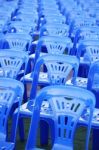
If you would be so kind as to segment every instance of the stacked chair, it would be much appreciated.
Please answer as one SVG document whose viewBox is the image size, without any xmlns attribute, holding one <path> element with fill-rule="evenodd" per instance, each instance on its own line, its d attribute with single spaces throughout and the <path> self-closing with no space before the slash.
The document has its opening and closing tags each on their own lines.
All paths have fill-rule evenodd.
<svg viewBox="0 0 99 150">
<path fill-rule="evenodd" d="M 17 127 L 19 127 L 20 140 L 24 140 L 25 138 L 24 126 L 26 125 L 24 122 L 24 118 L 31 118 L 31 121 L 25 149 L 27 150 L 36 149 L 36 142 L 38 126 L 40 127 L 40 141 L 42 145 L 48 144 L 49 130 L 50 130 L 52 150 L 74 150 L 74 138 L 77 127 L 81 125 L 87 127 L 86 136 L 85 150 L 89 150 L 89 143 L 91 128 L 93 128 L 93 150 L 99 149 L 98 142 L 99 137 L 98 133 L 99 125 L 98 121 L 99 111 L 99 104 L 98 100 L 99 94 L 98 88 L 99 78 L 99 28 L 99 0 L 92 0 L 87 2 L 84 0 L 51 0 L 50 2 L 47 0 L 17 0 L 7 1 L 9 0 L 0 1 L 0 121 L 0 148 L 1 150 L 5 149 L 12 150 L 16 148 L 16 143 Z M 10 135 L 10 140 L 8 140 L 8 132 L 7 128 L 10 116 L 12 120 L 12 123 Z M 32 84 L 28 95 L 28 84 Z"/>
</svg>

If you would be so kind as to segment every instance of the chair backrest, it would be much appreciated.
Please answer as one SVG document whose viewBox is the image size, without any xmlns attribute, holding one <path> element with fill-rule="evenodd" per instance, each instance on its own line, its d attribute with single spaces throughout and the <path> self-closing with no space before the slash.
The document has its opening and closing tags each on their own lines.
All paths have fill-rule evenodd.
<svg viewBox="0 0 99 150">
<path fill-rule="evenodd" d="M 73 44 L 71 40 L 72 39 L 66 38 L 66 37 L 61 39 L 58 37 L 50 36 L 46 36 L 48 37 L 43 36 L 41 39 L 43 40 L 43 45 L 45 45 L 47 49 L 48 53 L 53 54 L 64 54 L 62 53 L 69 54 L 70 52 L 71 47 L 72 49 Z"/>
<path fill-rule="evenodd" d="M 71 49 L 73 45 L 71 41 L 71 39 L 65 37 L 65 38 L 60 39 L 60 37 L 55 37 L 57 36 L 53 37 L 55 36 L 44 36 L 39 39 L 37 47 L 35 53 L 35 61 L 39 58 L 42 46 L 45 46 L 46 48 L 47 53 L 52 54 L 69 54 Z"/>
<path fill-rule="evenodd" d="M 28 51 L 29 49 L 29 48 L 31 41 L 31 36 L 27 34 L 17 33 L 9 33 L 11 34 L 7 34 L 5 37 L 5 42 L 4 45 L 5 43 L 4 47 L 6 48 L 9 48 L 21 51 L 21 50 L 24 51 Z"/>
<path fill-rule="evenodd" d="M 97 27 L 96 20 L 94 18 L 90 18 L 86 17 L 82 16 L 84 17 L 78 17 L 75 19 L 74 20 L 72 23 L 74 27 L 74 29 L 79 29 L 77 28 L 81 29 L 79 28 L 84 28 Z"/>
<path fill-rule="evenodd" d="M 83 17 L 79 18 L 79 17 L 75 19 L 75 25 L 80 28 L 81 27 L 86 27 L 84 28 L 89 27 L 89 28 L 92 27 L 97 27 L 96 20 L 94 18 L 88 17 L 83 18 L 85 17 Z"/>
<path fill-rule="evenodd" d="M 36 96 L 36 91 L 38 83 L 39 77 L 39 76 L 41 69 L 42 65 L 44 65 L 44 66 L 47 70 L 47 74 L 48 82 L 47 84 L 56 85 L 54 84 L 63 85 L 67 83 L 65 82 L 69 79 L 67 78 L 71 78 L 71 82 L 74 84 L 76 83 L 76 79 L 78 72 L 79 65 L 79 61 L 76 56 L 64 55 L 53 55 L 49 54 L 42 56 L 40 58 L 39 57 L 35 65 L 34 70 L 32 73 L 31 78 L 32 76 L 33 80 L 31 91 L 30 98 L 31 99 Z M 72 72 L 72 75 L 69 74 Z M 44 85 L 44 83 L 42 83 L 43 85 Z M 46 84 L 45 82 L 45 86 Z"/>
<path fill-rule="evenodd" d="M 7 123 L 9 114 L 12 107 L 12 106 L 16 100 L 19 102 L 19 106 L 21 104 L 24 91 L 24 87 L 22 83 L 16 80 L 7 78 L 0 78 L 0 141 L 3 140 L 1 141 L 5 141 L 6 137 L 6 135 Z"/>
<path fill-rule="evenodd" d="M 43 27 L 42 25 L 40 32 L 40 36 L 41 36 L 45 33 L 43 32 L 46 32 L 46 35 L 53 36 L 65 37 L 69 37 L 69 26 L 68 26 L 64 24 L 60 24 L 62 25 L 58 24 L 58 21 L 57 24 L 54 25 L 52 24 L 53 25 L 49 24 L 47 25 L 46 23 Z"/>
<path fill-rule="evenodd" d="M 32 13 L 22 13 L 16 16 L 13 20 L 14 21 L 24 21 L 26 17 L 28 19 L 26 19 L 28 23 L 31 22 L 29 23 L 33 22 L 34 25 L 37 21 L 38 19 L 38 14 L 34 12 L 34 14 Z"/>
<path fill-rule="evenodd" d="M 19 21 L 14 22 L 16 21 L 11 22 L 11 24 L 9 25 L 8 32 L 11 33 L 17 33 L 15 32 L 20 33 L 24 33 L 29 34 L 32 30 L 33 32 L 34 26 L 30 24 L 27 23 L 29 22 L 23 21 L 25 22 Z M 27 28 L 27 26 L 28 26 L 28 27 Z"/>
<path fill-rule="evenodd" d="M 86 53 L 87 47 L 91 47 L 89 48 L 94 47 L 99 47 L 99 43 L 98 40 L 94 39 L 95 40 L 91 39 L 86 39 L 88 40 L 80 40 L 77 46 L 77 57 L 83 56 L 81 55 L 83 54 L 84 55 Z"/>
<path fill-rule="evenodd" d="M 12 78 L 16 78 L 18 74 L 22 68 L 22 66 L 25 71 L 28 63 L 28 54 L 26 52 L 22 51 L 5 50 L 0 50 L 0 76 L 5 77 Z"/>
<path fill-rule="evenodd" d="M 88 40 L 94 39 L 92 40 L 96 39 L 94 40 L 99 40 L 99 30 L 98 26 L 96 27 L 86 27 L 80 28 L 80 32 L 81 30 L 80 35 L 79 41 L 81 38 L 81 40 L 84 39 L 90 39 Z"/>
<path fill-rule="evenodd" d="M 57 24 L 56 25 L 57 28 L 58 23 L 59 23 L 65 27 L 66 25 L 66 19 L 64 15 L 63 17 L 60 13 L 52 16 L 52 12 L 49 16 L 49 14 L 47 15 L 45 15 L 45 21 L 47 24 L 51 24 L 53 25 Z M 53 24 L 52 24 L 52 20 L 53 20 Z"/>
<path fill-rule="evenodd" d="M 87 46 L 86 48 L 86 52 L 84 58 L 85 59 L 89 61 L 91 63 L 95 61 L 99 60 L 99 44 L 98 46 L 94 45 L 90 46 Z"/>
<path fill-rule="evenodd" d="M 93 94 L 91 92 L 81 88 L 72 86 L 65 86 L 59 85 L 61 86 L 51 86 L 43 88 L 37 96 L 35 100 L 33 111 L 32 119 L 30 129 L 26 147 L 26 150 L 30 149 L 35 148 L 36 138 L 36 136 L 38 125 L 39 120 L 41 105 L 44 99 L 48 100 L 51 107 L 54 118 L 53 118 L 55 122 L 55 142 L 53 146 L 53 150 L 55 147 L 54 146 L 58 144 L 59 147 L 61 147 L 61 145 L 72 147 L 73 145 L 73 140 L 76 127 L 79 119 L 83 112 L 88 106 L 89 110 L 88 127 L 86 139 L 86 150 L 88 149 L 88 143 L 90 131 L 92 115 L 93 115 L 93 111 L 95 106 L 95 98 Z"/>
<path fill-rule="evenodd" d="M 88 79 L 87 86 L 88 90 L 90 90 L 94 89 L 98 90 L 99 78 L 99 60 L 97 61 L 95 61 L 95 62 L 91 64 L 88 75 Z M 97 90 L 97 92 L 98 92 L 98 91 Z"/>
</svg>

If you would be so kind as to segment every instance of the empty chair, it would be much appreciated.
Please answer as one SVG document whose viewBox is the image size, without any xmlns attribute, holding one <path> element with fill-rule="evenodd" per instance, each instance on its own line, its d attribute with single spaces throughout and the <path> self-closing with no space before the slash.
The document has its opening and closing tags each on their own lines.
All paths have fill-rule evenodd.
<svg viewBox="0 0 99 150">
<path fill-rule="evenodd" d="M 34 101 L 34 105 L 32 108 L 32 117 L 30 129 L 26 147 L 26 150 L 33 149 L 37 148 L 36 147 L 36 141 L 38 125 L 40 118 L 40 113 L 43 101 L 46 99 L 48 101 L 52 111 L 51 112 L 52 119 L 54 123 L 55 131 L 54 129 L 55 139 L 51 149 L 55 150 L 61 149 L 64 150 L 73 150 L 74 140 L 74 136 L 76 132 L 76 128 L 80 117 L 88 107 L 89 109 L 89 114 L 87 130 L 86 141 L 86 145 L 85 149 L 88 150 L 88 144 L 90 132 L 91 124 L 92 117 L 95 104 L 95 99 L 94 95 L 90 92 L 86 90 L 80 88 L 69 86 L 59 86 L 53 85 L 55 86 L 50 86 L 43 89 L 40 92 L 36 97 Z"/>
<path fill-rule="evenodd" d="M 13 150 L 15 145 L 14 146 L 15 142 L 16 141 L 12 142 L 8 142 L 7 135 L 7 125 L 10 112 L 13 105 L 16 99 L 19 103 L 19 107 L 20 106 L 23 98 L 24 88 L 24 87 L 22 83 L 16 80 L 7 78 L 0 78 L 0 149 Z M 15 128 L 17 128 L 17 122 L 16 120 Z M 18 106 L 18 110 L 19 112 L 19 108 Z M 18 115 L 17 118 L 18 120 Z"/>
<path fill-rule="evenodd" d="M 21 121 L 23 117 L 31 117 L 32 111 L 31 113 L 31 109 L 30 109 L 34 102 L 33 101 L 34 97 L 35 98 L 37 91 L 37 86 L 39 85 L 45 87 L 43 86 L 54 85 L 65 85 L 69 77 L 70 78 L 71 76 L 72 83 L 75 84 L 75 80 L 77 76 L 78 71 L 79 63 L 78 59 L 74 56 L 62 55 L 48 55 L 50 54 L 42 56 L 38 59 L 33 72 L 32 73 L 28 75 L 28 74 L 22 78 L 25 86 L 28 83 L 32 83 L 32 87 L 31 88 L 29 100 L 27 101 L 27 96 L 24 98 L 27 102 L 25 104 L 23 104 L 20 110 L 20 119 Z M 15 129 L 14 126 L 14 124 L 16 121 L 17 110 L 16 110 L 13 116 L 13 122 L 12 135 L 12 139 L 16 138 L 15 137 L 14 133 L 13 135 Z M 22 122 L 19 122 L 20 126 L 20 135 L 22 131 L 21 139 L 22 138 L 24 138 L 24 134 L 23 134 L 22 130 L 25 130 L 22 127 Z M 42 65 L 46 66 L 47 72 L 43 72 L 41 71 Z M 46 119 L 49 120 L 49 119 L 47 116 Z M 26 92 L 25 93 L 26 95 Z"/>
</svg>

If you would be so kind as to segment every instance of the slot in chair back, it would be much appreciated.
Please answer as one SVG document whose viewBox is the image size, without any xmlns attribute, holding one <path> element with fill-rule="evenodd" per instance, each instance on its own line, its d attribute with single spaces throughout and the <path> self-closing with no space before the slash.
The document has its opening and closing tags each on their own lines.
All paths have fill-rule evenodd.
<svg viewBox="0 0 99 150">
<path fill-rule="evenodd" d="M 32 149 L 36 147 L 35 142 L 36 144 L 36 136 L 38 125 L 40 115 L 40 111 L 43 100 L 48 100 L 51 107 L 54 115 L 55 127 L 55 141 L 52 149 L 61 149 L 66 150 L 64 149 L 69 149 L 73 150 L 73 143 L 74 135 L 78 121 L 80 117 L 86 109 L 87 108 L 89 108 L 89 114 L 87 131 L 86 142 L 86 150 L 88 149 L 89 134 L 90 134 L 91 123 L 93 112 L 95 105 L 95 98 L 93 94 L 89 91 L 77 87 L 69 86 L 61 86 L 63 85 L 58 86 L 54 85 L 56 86 L 51 86 L 43 88 L 38 94 L 35 100 L 34 105 L 32 119 L 29 134 L 26 147 L 26 150 L 28 149 Z"/>
</svg>

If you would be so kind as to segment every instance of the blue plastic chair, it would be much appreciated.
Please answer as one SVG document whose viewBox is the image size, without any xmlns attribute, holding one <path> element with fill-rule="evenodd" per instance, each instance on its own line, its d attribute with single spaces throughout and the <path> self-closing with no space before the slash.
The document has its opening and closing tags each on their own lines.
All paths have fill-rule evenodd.
<svg viewBox="0 0 99 150">
<path fill-rule="evenodd" d="M 0 149 L 4 150 L 2 149 L 10 150 L 14 149 L 15 144 L 15 140 L 14 142 L 8 142 L 7 135 L 7 125 L 10 112 L 13 105 L 16 99 L 19 103 L 19 106 L 21 105 L 23 95 L 24 91 L 24 87 L 22 83 L 16 80 L 7 78 L 0 78 Z M 17 120 L 15 126 L 16 129 L 17 127 L 17 125 L 18 117 L 17 115 Z M 18 107 L 18 112 L 19 110 L 19 109 Z"/>
<path fill-rule="evenodd" d="M 96 104 L 95 108 L 96 107 L 94 111 L 92 122 L 93 134 L 93 149 L 95 149 L 95 150 L 99 148 L 99 144 L 97 143 L 99 143 L 98 138 L 99 140 L 99 130 L 98 132 L 99 127 L 99 123 L 98 119 L 99 115 L 99 100 L 98 102 L 99 96 L 99 74 L 98 76 L 99 72 L 99 60 L 97 61 L 92 63 L 89 70 L 88 77 L 89 78 L 77 78 L 76 85 L 77 83 L 77 86 L 81 87 L 86 88 L 94 93 L 96 98 Z M 89 114 L 87 111 L 84 116 L 83 116 L 81 120 L 80 118 L 80 123 L 86 125 L 87 123 L 87 119 L 89 115 Z"/>
<path fill-rule="evenodd" d="M 10 49 L 11 50 L 6 49 L 8 50 L 2 50 L 4 49 L 0 50 L 0 77 L 15 78 L 19 78 L 19 76 L 21 77 L 23 73 L 24 75 L 27 67 L 28 61 L 28 54 L 26 52 L 20 51 L 14 51 Z"/>
<path fill-rule="evenodd" d="M 73 72 L 74 73 L 70 75 L 73 76 L 71 78 L 73 84 L 75 84 L 75 80 L 77 76 L 78 71 L 79 63 L 78 59 L 74 56 L 62 55 L 44 55 L 38 59 L 33 72 L 32 73 L 28 75 L 28 74 L 22 78 L 22 80 L 24 83 L 25 86 L 28 83 L 32 83 L 32 87 L 31 88 L 29 101 L 22 105 L 21 109 L 20 110 L 20 120 L 19 124 L 21 128 L 20 129 L 20 136 L 23 141 L 24 137 L 24 128 L 22 128 L 22 121 L 21 121 L 23 117 L 31 117 L 31 109 L 30 109 L 33 104 L 33 101 L 30 101 L 35 98 L 37 91 L 37 86 L 39 85 L 44 87 L 45 86 L 58 84 L 59 85 L 64 85 L 68 79 L 72 70 Z M 16 111 L 13 116 L 13 122 L 12 135 L 12 139 L 14 139 L 16 135 L 13 134 L 14 128 L 14 124 L 16 121 L 16 119 L 17 111 Z M 44 72 L 40 72 L 42 65 L 45 65 L 47 69 L 47 72 L 43 73 Z M 26 96 L 26 100 L 27 102 L 27 98 Z"/>
<path fill-rule="evenodd" d="M 91 124 L 93 113 L 95 105 L 95 99 L 94 95 L 90 92 L 86 90 L 80 88 L 69 86 L 50 86 L 41 90 L 39 94 L 37 96 L 34 101 L 34 105 L 32 109 L 32 117 L 30 129 L 26 147 L 26 150 L 33 149 L 37 148 L 36 147 L 36 141 L 38 125 L 40 118 L 40 112 L 42 105 L 43 101 L 46 99 L 49 103 L 52 110 L 53 117 L 52 119 L 54 123 L 55 128 L 54 133 L 55 131 L 55 138 L 54 143 L 52 147 L 53 150 L 61 150 L 59 149 L 66 150 L 73 150 L 74 138 L 78 121 L 80 117 L 88 107 L 89 109 L 89 114 L 87 131 L 86 140 L 86 144 L 85 149 L 88 150 L 88 143 L 90 134 Z M 86 94 L 86 98 L 85 96 Z"/>
</svg>

